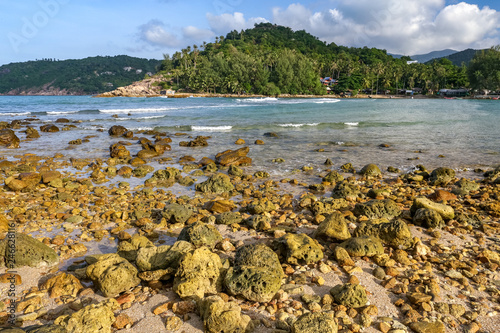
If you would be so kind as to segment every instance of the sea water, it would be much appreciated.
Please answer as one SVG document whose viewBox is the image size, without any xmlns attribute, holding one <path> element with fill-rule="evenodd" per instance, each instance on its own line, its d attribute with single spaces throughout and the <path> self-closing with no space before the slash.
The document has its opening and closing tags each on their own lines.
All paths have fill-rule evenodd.
<svg viewBox="0 0 500 333">
<path fill-rule="evenodd" d="M 109 145 L 124 139 L 110 137 L 106 131 L 113 125 L 121 125 L 141 136 L 141 131 L 152 130 L 164 132 L 172 138 L 172 150 L 161 157 L 171 157 L 174 164 L 181 156 L 189 155 L 198 160 L 205 156 L 212 158 L 220 151 L 241 148 L 233 143 L 238 139 L 244 139 L 250 148 L 249 156 L 254 160 L 252 169 L 269 171 L 273 175 L 285 176 L 304 166 L 311 166 L 317 170 L 325 169 L 324 162 L 328 158 L 334 162 L 333 170 L 348 162 L 358 169 L 369 163 L 375 163 L 384 171 L 389 165 L 408 172 L 420 164 L 430 169 L 440 166 L 452 167 L 458 170 L 491 167 L 500 163 L 500 102 L 492 100 L 396 99 L 264 98 L 95 98 L 88 96 L 0 96 L 0 121 L 27 120 L 36 128 L 65 117 L 77 128 L 57 133 L 41 133 L 40 139 L 26 140 L 22 129 L 15 132 L 21 140 L 21 148 L 13 150 L 0 147 L 0 156 L 10 159 L 26 152 L 49 157 L 61 152 L 66 158 L 109 158 Z M 201 136 L 209 136 L 208 147 L 180 147 L 178 142 Z M 134 140 L 128 148 L 133 155 L 142 148 Z M 70 145 L 69 141 L 84 138 L 89 140 L 81 145 Z M 254 145 L 256 139 L 264 140 L 265 145 Z M 272 161 L 280 157 L 286 162 L 278 164 Z M 55 124 L 61 127 L 67 124 Z"/>
</svg>

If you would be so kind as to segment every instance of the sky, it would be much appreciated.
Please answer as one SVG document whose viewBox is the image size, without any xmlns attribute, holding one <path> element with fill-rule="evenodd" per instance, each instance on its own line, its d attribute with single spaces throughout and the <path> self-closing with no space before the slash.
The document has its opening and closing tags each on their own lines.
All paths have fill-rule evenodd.
<svg viewBox="0 0 500 333">
<path fill-rule="evenodd" d="M 251 28 L 255 23 L 266 22 L 287 26 L 295 30 L 304 30 L 324 41 L 346 46 L 379 48 L 395 54 L 412 55 L 446 49 L 463 50 L 469 48 L 486 48 L 500 44 L 500 1 L 488 0 L 463 2 L 452 0 L 301 0 L 295 2 L 276 0 L 119 0 L 0 0 L 0 64 L 47 58 L 56 59 L 79 59 L 91 56 L 125 55 L 154 59 L 162 59 L 164 54 L 171 54 L 186 47 L 214 41 L 216 36 L 225 35 L 230 31 Z"/>
</svg>

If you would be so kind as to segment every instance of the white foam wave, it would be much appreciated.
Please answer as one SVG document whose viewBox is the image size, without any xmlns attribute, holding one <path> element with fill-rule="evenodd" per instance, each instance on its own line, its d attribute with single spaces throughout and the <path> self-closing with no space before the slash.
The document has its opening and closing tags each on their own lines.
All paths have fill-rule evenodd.
<svg viewBox="0 0 500 333">
<path fill-rule="evenodd" d="M 31 112 L 23 112 L 19 113 L 0 113 L 0 116 L 22 116 L 31 114 Z"/>
<path fill-rule="evenodd" d="M 344 122 L 344 125 L 349 126 L 354 126 L 352 127 L 357 126 L 359 125 L 359 122 Z"/>
<path fill-rule="evenodd" d="M 300 124 L 296 124 L 288 123 L 286 124 L 278 124 L 278 126 L 283 127 L 297 127 L 295 128 L 306 126 L 317 126 L 320 124 L 318 123 L 314 123 Z"/>
<path fill-rule="evenodd" d="M 278 98 L 270 97 L 267 97 L 263 98 L 251 98 L 237 99 L 238 102 L 247 102 L 258 103 L 274 101 L 278 101 Z"/>
<path fill-rule="evenodd" d="M 194 131 L 228 131 L 232 129 L 232 126 L 191 126 L 191 129 Z"/>
<path fill-rule="evenodd" d="M 170 107 L 166 108 L 148 108 L 120 109 L 100 109 L 99 111 L 103 113 L 127 113 L 148 112 L 160 112 L 172 110 L 177 109 L 175 108 Z"/>
<path fill-rule="evenodd" d="M 314 103 L 319 104 L 332 103 L 336 103 L 341 101 L 338 99 L 318 99 L 320 100 L 315 100 Z"/>
<path fill-rule="evenodd" d="M 149 116 L 134 118 L 134 120 L 150 119 L 164 118 L 163 117 L 165 116 L 161 115 L 159 116 Z"/>
<path fill-rule="evenodd" d="M 68 114 L 72 114 L 80 112 L 78 111 L 48 111 L 47 114 L 49 115 L 53 115 Z"/>
</svg>

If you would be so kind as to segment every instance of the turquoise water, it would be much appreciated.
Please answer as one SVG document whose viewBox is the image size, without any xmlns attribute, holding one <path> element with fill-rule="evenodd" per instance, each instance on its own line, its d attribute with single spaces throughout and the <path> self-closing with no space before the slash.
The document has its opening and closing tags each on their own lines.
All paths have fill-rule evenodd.
<svg viewBox="0 0 500 333">
<path fill-rule="evenodd" d="M 190 98 L 184 99 L 162 98 L 94 98 L 87 96 L 18 96 L 14 97 L 0 96 L 0 121 L 28 120 L 35 128 L 63 117 L 71 120 L 77 129 L 55 133 L 43 133 L 40 139 L 26 141 L 23 129 L 15 131 L 22 141 L 19 150 L 0 149 L 0 154 L 9 158 L 16 154 L 28 152 L 51 156 L 59 151 L 68 157 L 93 157 L 108 158 L 109 145 L 120 140 L 107 136 L 107 130 L 116 123 L 134 131 L 154 129 L 173 135 L 172 151 L 165 154 L 175 160 L 183 155 L 190 155 L 198 159 L 204 156 L 212 157 L 221 150 L 240 148 L 233 143 L 238 138 L 244 139 L 250 147 L 249 156 L 254 159 L 254 168 L 271 170 L 275 174 L 285 174 L 306 164 L 322 170 L 324 161 L 329 158 L 335 163 L 334 168 L 350 161 L 357 169 L 368 163 L 376 163 L 383 169 L 391 165 L 409 171 L 419 163 L 427 167 L 447 166 L 458 169 L 493 166 L 500 163 L 500 137 L 498 129 L 500 122 L 500 102 L 487 100 L 369 99 L 296 99 L 254 98 L 248 99 L 210 98 Z M 183 132 L 190 136 L 210 136 L 208 148 L 184 148 L 178 146 L 178 142 L 187 140 L 185 136 L 173 136 L 175 132 Z M 68 141 L 91 136 L 88 142 L 78 146 L 68 145 Z M 280 165 L 270 162 L 277 157 L 284 158 L 286 162 Z M 253 145 L 256 139 L 265 140 L 264 146 Z M 133 153 L 141 148 L 135 144 L 128 148 Z M 264 136 L 269 132 L 275 132 L 279 138 Z M 381 143 L 390 146 L 381 149 Z"/>
</svg>

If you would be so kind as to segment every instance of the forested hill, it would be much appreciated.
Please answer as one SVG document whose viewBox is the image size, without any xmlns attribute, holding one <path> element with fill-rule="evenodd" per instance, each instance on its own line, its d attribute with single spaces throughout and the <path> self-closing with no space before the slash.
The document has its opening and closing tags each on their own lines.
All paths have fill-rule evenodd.
<svg viewBox="0 0 500 333">
<path fill-rule="evenodd" d="M 76 60 L 61 60 L 45 59 L 4 65 L 0 67 L 0 94 L 19 95 L 77 95 L 96 94 L 112 90 L 118 87 L 127 85 L 144 78 L 147 73 L 152 74 L 156 73 L 161 63 L 161 60 L 150 60 L 121 55 L 121 56 L 92 57 Z"/>
</svg>

